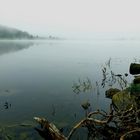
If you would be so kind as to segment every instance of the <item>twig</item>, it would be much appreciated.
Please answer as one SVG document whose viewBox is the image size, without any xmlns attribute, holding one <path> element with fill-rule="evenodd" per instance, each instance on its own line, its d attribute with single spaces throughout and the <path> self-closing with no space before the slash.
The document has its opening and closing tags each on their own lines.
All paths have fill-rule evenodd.
<svg viewBox="0 0 140 140">
<path fill-rule="evenodd" d="M 139 132 L 140 134 L 140 128 L 127 132 L 120 137 L 120 140 L 125 140 L 125 137 L 130 134 L 132 134 L 136 132 Z"/>
</svg>

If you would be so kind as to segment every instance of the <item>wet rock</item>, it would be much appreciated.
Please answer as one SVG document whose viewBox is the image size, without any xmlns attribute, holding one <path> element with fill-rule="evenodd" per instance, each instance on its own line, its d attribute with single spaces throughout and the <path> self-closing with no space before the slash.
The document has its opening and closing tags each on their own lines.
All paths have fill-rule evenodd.
<svg viewBox="0 0 140 140">
<path fill-rule="evenodd" d="M 87 100 L 85 103 L 84 101 L 81 105 L 84 110 L 87 110 L 90 106 L 90 104 Z"/>
<path fill-rule="evenodd" d="M 131 96 L 130 93 L 126 90 L 122 90 L 124 91 L 121 91 L 117 93 L 114 95 L 113 95 L 112 99 L 112 103 L 116 111 L 128 110 L 129 109 L 133 106 L 134 108 L 136 105 L 135 98 L 132 94 Z"/>
<path fill-rule="evenodd" d="M 107 98 L 111 98 L 112 100 L 113 95 L 114 95 L 118 92 L 120 92 L 120 90 L 116 88 L 111 88 L 107 90 L 106 90 L 105 94 Z"/>
<path fill-rule="evenodd" d="M 131 63 L 130 65 L 130 69 L 129 70 L 130 74 L 135 75 L 136 74 L 140 74 L 140 64 L 135 63 Z"/>
</svg>

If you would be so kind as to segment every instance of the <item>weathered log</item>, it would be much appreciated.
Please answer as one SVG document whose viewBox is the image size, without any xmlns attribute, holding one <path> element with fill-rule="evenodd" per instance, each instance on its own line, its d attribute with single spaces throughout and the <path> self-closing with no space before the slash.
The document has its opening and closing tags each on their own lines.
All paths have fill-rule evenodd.
<svg viewBox="0 0 140 140">
<path fill-rule="evenodd" d="M 89 113 L 86 118 L 83 119 L 74 126 L 71 130 L 68 136 L 66 137 L 58 130 L 54 124 L 50 123 L 44 118 L 34 117 L 35 120 L 41 125 L 41 129 L 37 128 L 34 129 L 39 133 L 39 135 L 42 137 L 46 140 L 70 140 L 73 134 L 78 128 L 83 127 L 87 127 L 93 125 L 91 126 L 97 125 L 101 125 L 99 126 L 105 125 L 111 121 L 113 117 L 113 111 L 111 107 L 110 114 L 106 115 L 98 110 L 99 111 L 91 112 Z M 107 119 L 103 120 L 100 120 L 92 118 L 90 117 L 96 115 L 97 115 L 99 114 L 105 117 Z"/>
<path fill-rule="evenodd" d="M 35 120 L 41 125 L 41 129 L 37 128 L 34 129 L 39 133 L 39 135 L 45 139 L 46 140 L 67 140 L 67 138 L 57 129 L 55 125 L 51 123 L 44 118 L 34 117 Z"/>
<path fill-rule="evenodd" d="M 135 75 L 136 74 L 140 74 L 140 64 L 135 63 L 131 63 L 130 65 L 130 69 L 129 70 L 130 74 Z"/>
<path fill-rule="evenodd" d="M 139 138 L 140 131 L 139 124 L 135 124 L 137 123 L 130 120 L 130 121 L 127 120 L 135 117 L 139 111 L 138 109 L 135 113 L 135 111 L 133 107 L 132 107 L 128 110 L 117 113 L 114 114 L 113 107 L 114 106 L 110 105 L 110 113 L 103 112 L 99 110 L 92 112 L 89 113 L 86 118 L 83 119 L 74 126 L 71 130 L 67 137 L 66 137 L 57 129 L 55 125 L 49 122 L 45 118 L 41 118 L 35 117 L 34 119 L 41 125 L 41 129 L 37 128 L 34 128 L 37 130 L 41 137 L 42 137 L 46 140 L 71 140 L 72 136 L 77 129 L 81 127 L 84 127 L 88 129 L 89 133 L 91 132 L 91 137 L 93 134 L 93 138 L 97 137 L 94 135 L 98 134 L 96 135 L 101 134 L 99 135 L 103 136 L 108 139 L 110 138 L 113 139 L 127 140 L 127 136 L 131 136 L 132 133 L 132 138 L 134 138 L 138 137 Z M 108 124 L 116 121 L 114 120 L 118 120 L 118 124 L 120 124 L 121 125 L 116 125 L 116 127 L 113 127 Z M 103 117 L 101 120 L 95 118 L 97 114 L 98 115 L 104 116 Z M 106 134 L 110 134 L 109 138 Z M 115 130 L 115 135 L 113 130 Z M 121 130 L 121 132 L 117 131 L 119 130 Z M 120 129 L 120 127 L 124 127 L 122 128 Z M 124 124 L 124 125 L 121 124 L 125 123 Z M 134 127 L 133 125 L 134 123 Z M 116 135 L 117 134 L 119 135 Z"/>
<path fill-rule="evenodd" d="M 68 136 L 66 137 L 60 132 L 54 124 L 49 122 L 49 121 L 44 118 L 34 117 L 34 118 L 41 126 L 41 128 L 35 128 L 35 129 L 39 134 L 40 136 L 46 140 L 70 140 L 73 134 L 77 129 L 81 127 L 85 127 L 89 129 L 91 129 L 91 127 L 93 127 L 97 125 L 101 125 L 100 126 L 108 124 L 112 119 L 113 117 L 113 113 L 112 106 L 110 106 L 110 112 L 109 114 L 103 113 L 98 110 L 97 111 L 91 112 L 88 114 L 87 114 L 86 118 L 83 119 L 72 128 Z M 100 115 L 99 114 L 105 117 L 104 118 L 103 120 L 99 120 L 97 119 L 91 117 L 95 115 Z"/>
</svg>

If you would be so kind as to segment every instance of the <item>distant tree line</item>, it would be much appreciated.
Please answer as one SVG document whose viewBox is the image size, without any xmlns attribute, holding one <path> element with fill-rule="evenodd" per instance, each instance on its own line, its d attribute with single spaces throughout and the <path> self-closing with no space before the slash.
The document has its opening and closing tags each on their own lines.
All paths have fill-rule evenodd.
<svg viewBox="0 0 140 140">
<path fill-rule="evenodd" d="M 22 31 L 14 29 L 10 30 L 12 29 L 0 28 L 0 39 L 33 39 L 38 37 L 36 36 L 30 35 L 29 33 Z"/>
</svg>

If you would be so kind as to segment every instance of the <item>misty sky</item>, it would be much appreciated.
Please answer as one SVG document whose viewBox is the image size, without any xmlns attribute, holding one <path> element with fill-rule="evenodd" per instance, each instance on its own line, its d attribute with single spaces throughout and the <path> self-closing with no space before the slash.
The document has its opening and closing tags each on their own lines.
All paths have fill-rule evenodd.
<svg viewBox="0 0 140 140">
<path fill-rule="evenodd" d="M 140 32 L 140 0 L 0 0 L 0 24 L 18 28 L 22 29 L 34 34 L 45 35 L 51 34 L 59 36 L 69 36 L 69 37 L 81 35 L 91 35 L 95 32 Z"/>
</svg>

